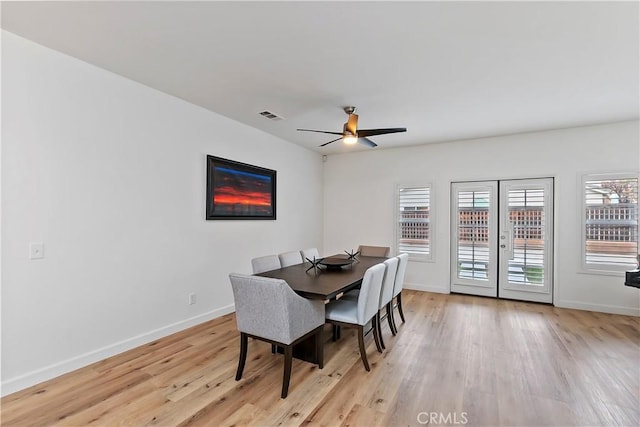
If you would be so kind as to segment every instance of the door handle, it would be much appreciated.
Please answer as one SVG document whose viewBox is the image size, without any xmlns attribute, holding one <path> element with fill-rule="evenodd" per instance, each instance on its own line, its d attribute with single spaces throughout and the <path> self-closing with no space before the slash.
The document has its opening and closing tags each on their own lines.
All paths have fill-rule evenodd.
<svg viewBox="0 0 640 427">
<path fill-rule="evenodd" d="M 500 239 L 507 242 L 501 243 L 500 246 L 501 249 L 506 249 L 507 255 L 508 255 L 508 259 L 512 260 L 514 257 L 514 237 L 515 231 L 513 222 L 509 222 L 506 226 L 506 230 L 503 230 Z"/>
</svg>

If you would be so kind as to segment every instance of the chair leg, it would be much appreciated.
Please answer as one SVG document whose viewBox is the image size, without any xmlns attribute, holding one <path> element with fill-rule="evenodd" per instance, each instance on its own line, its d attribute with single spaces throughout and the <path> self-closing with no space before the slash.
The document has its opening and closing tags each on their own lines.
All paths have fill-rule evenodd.
<svg viewBox="0 0 640 427">
<path fill-rule="evenodd" d="M 370 371 L 370 369 L 367 358 L 364 343 L 364 326 L 359 325 L 358 328 L 358 333 L 359 347 L 362 361 L 366 370 L 366 371 Z"/>
<path fill-rule="evenodd" d="M 316 343 L 316 361 L 317 359 L 319 369 L 323 369 L 324 361 L 324 326 L 320 327 L 315 337 Z"/>
<path fill-rule="evenodd" d="M 377 324 L 377 317 L 375 314 L 371 320 L 372 328 L 372 332 L 376 346 L 378 352 L 382 353 L 382 348 L 379 336 Z"/>
<path fill-rule="evenodd" d="M 284 368 L 282 389 L 281 398 L 286 398 L 288 393 L 288 389 L 290 381 L 292 365 L 292 345 L 288 345 L 284 347 L 284 354 L 285 358 L 284 363 Z"/>
<path fill-rule="evenodd" d="M 244 333 L 241 332 L 240 337 L 240 352 L 238 366 L 236 376 L 236 382 L 240 380 L 242 376 L 246 360 L 248 343 L 248 336 Z"/>
<path fill-rule="evenodd" d="M 272 354 L 275 354 L 276 352 L 276 346 L 275 344 L 271 344 L 271 350 Z"/>
<path fill-rule="evenodd" d="M 376 315 L 376 325 L 380 344 L 383 350 L 386 349 L 382 334 L 382 323 L 380 314 L 379 310 Z"/>
<path fill-rule="evenodd" d="M 405 319 L 402 306 L 402 299 L 401 297 L 402 293 L 400 292 L 397 296 L 397 303 L 398 309 L 402 322 L 405 323 Z"/>
<path fill-rule="evenodd" d="M 389 327 L 391 331 L 394 336 L 397 334 L 397 331 L 395 323 L 395 319 L 393 315 L 393 298 L 386 306 L 387 319 L 388 321 Z"/>
</svg>

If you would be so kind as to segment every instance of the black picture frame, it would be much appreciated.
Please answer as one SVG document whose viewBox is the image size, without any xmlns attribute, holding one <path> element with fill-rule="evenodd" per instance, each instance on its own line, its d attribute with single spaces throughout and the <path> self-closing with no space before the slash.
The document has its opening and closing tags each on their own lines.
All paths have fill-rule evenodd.
<svg viewBox="0 0 640 427">
<path fill-rule="evenodd" d="M 277 172 L 274 170 L 213 156 L 207 154 L 206 220 L 276 220 L 276 184 Z"/>
</svg>

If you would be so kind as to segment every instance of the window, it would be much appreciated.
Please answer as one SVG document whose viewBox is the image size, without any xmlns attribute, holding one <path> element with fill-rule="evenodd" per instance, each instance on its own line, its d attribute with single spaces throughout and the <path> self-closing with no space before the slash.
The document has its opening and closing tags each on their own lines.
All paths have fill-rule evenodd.
<svg viewBox="0 0 640 427">
<path fill-rule="evenodd" d="M 431 186 L 399 186 L 398 191 L 397 204 L 398 208 L 397 221 L 397 232 L 396 245 L 398 253 L 408 253 L 411 260 L 424 260 L 431 259 L 432 252 L 430 235 L 431 231 L 431 215 L 430 204 Z"/>
<path fill-rule="evenodd" d="M 609 174 L 607 175 L 588 175 L 583 177 L 583 261 L 585 268 L 593 270 L 616 271 L 625 270 L 635 266 L 638 253 L 638 174 Z"/>
</svg>

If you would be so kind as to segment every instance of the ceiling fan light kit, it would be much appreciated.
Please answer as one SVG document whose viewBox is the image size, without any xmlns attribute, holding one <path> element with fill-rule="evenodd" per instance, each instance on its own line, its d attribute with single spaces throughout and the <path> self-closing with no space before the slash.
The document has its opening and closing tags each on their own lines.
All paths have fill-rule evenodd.
<svg viewBox="0 0 640 427">
<path fill-rule="evenodd" d="M 357 130 L 358 116 L 355 112 L 356 107 L 352 106 L 348 106 L 343 108 L 348 117 L 348 121 L 344 124 L 342 132 L 337 132 L 317 130 L 307 129 L 296 129 L 299 131 L 303 131 L 321 133 L 335 135 L 340 135 L 340 137 L 320 145 L 320 148 L 337 141 L 341 140 L 346 144 L 351 145 L 357 142 L 370 147 L 373 148 L 378 145 L 367 137 L 371 136 L 380 135 L 393 133 L 406 132 L 406 128 L 392 128 L 370 129 Z"/>
<path fill-rule="evenodd" d="M 353 135 L 350 133 L 345 132 L 345 133 L 342 138 L 342 139 L 344 143 L 350 145 L 355 144 L 359 141 L 358 140 L 357 136 Z"/>
</svg>

